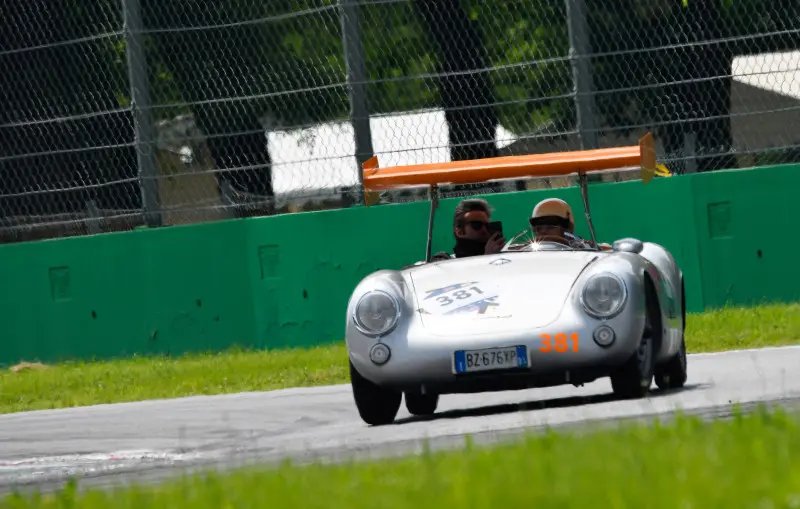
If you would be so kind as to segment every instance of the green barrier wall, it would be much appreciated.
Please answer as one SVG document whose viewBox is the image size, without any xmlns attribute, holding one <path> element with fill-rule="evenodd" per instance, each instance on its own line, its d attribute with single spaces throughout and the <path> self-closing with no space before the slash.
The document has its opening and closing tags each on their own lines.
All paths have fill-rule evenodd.
<svg viewBox="0 0 800 509">
<path fill-rule="evenodd" d="M 4 319 L 0 364 L 37 360 L 49 362 L 67 358 L 104 358 L 137 354 L 219 350 L 235 345 L 262 348 L 312 345 L 342 339 L 347 299 L 358 279 L 377 269 L 396 268 L 424 257 L 428 206 L 426 202 L 285 215 L 0 246 L 0 275 L 5 287 L 2 298 Z M 657 179 L 645 186 L 639 181 L 591 185 L 590 192 L 593 219 L 601 242 L 629 235 L 657 242 L 671 250 L 685 273 L 689 312 L 730 304 L 750 304 L 765 300 L 800 300 L 800 286 L 789 262 L 800 244 L 796 239 L 790 193 L 800 185 L 800 166 L 786 166 Z M 580 218 L 583 211 L 578 188 L 486 195 L 496 210 L 493 218 L 503 220 L 507 237 L 524 228 L 535 203 L 550 195 L 568 200 Z M 433 249 L 449 251 L 452 246 L 451 221 L 457 198 L 441 201 Z M 582 224 L 578 233 L 588 235 Z"/>
</svg>

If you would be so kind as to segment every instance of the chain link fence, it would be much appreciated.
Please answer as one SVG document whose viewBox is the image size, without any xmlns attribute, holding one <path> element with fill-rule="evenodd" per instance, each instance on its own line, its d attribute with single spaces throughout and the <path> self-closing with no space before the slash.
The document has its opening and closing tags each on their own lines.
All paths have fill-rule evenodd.
<svg viewBox="0 0 800 509">
<path fill-rule="evenodd" d="M 382 166 L 634 144 L 648 129 L 655 134 L 660 158 L 676 173 L 800 161 L 800 36 L 800 4 L 795 0 L 516 0 L 269 0 L 98 0 L 94 2 L 11 0 L 2 7 L 5 29 L 0 32 L 0 242 L 10 242 L 325 208 L 347 207 L 360 202 L 359 164 L 378 153 Z M 519 182 L 510 188 L 522 189 L 542 184 Z"/>
</svg>

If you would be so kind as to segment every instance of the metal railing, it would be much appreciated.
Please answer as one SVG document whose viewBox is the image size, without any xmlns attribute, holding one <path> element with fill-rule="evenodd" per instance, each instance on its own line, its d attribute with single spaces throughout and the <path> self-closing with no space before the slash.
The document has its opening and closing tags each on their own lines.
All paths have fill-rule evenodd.
<svg viewBox="0 0 800 509">
<path fill-rule="evenodd" d="M 646 130 L 654 131 L 661 159 L 676 173 L 800 161 L 800 135 L 794 127 L 800 119 L 800 6 L 795 0 L 667 0 L 504 0 L 495 2 L 447 0 L 234 0 L 182 2 L 175 0 L 99 0 L 88 5 L 37 0 L 7 8 L 0 40 L 0 171 L 0 242 L 10 242 L 321 208 L 349 207 L 363 199 L 358 180 L 360 162 L 377 152 L 385 165 L 632 144 Z"/>
</svg>

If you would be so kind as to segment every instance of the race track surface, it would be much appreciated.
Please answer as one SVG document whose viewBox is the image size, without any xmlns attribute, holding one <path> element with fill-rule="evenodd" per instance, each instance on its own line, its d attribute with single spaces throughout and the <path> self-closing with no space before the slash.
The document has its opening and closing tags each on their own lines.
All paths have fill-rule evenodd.
<svg viewBox="0 0 800 509">
<path fill-rule="evenodd" d="M 47 491 L 61 486 L 68 476 L 81 474 L 81 485 L 105 486 L 126 481 L 151 482 L 182 471 L 211 466 L 223 468 L 254 462 L 269 463 L 284 459 L 333 461 L 357 457 L 419 452 L 426 437 L 433 449 L 463 444 L 463 435 L 470 434 L 482 443 L 510 437 L 524 429 L 549 425 L 556 428 L 669 414 L 677 410 L 710 418 L 730 415 L 732 405 L 740 402 L 745 410 L 762 402 L 785 405 L 800 403 L 800 347 L 689 355 L 689 380 L 685 389 L 662 394 L 654 387 L 649 398 L 636 401 L 612 401 L 609 380 L 603 379 L 578 389 L 572 386 L 511 392 L 442 396 L 437 415 L 429 419 L 411 419 L 403 407 L 395 425 L 372 428 L 361 422 L 353 403 L 349 385 L 151 401 L 0 415 L 0 492 L 35 487 Z"/>
</svg>

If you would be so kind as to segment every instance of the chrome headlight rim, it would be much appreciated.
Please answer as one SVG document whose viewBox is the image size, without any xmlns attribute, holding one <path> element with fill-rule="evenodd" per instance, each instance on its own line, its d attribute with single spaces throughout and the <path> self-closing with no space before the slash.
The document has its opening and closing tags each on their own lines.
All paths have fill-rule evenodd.
<svg viewBox="0 0 800 509">
<path fill-rule="evenodd" d="M 382 290 L 370 290 L 360 296 L 353 310 L 352 317 L 355 327 L 363 334 L 367 336 L 378 338 L 390 333 L 396 326 L 399 321 L 401 314 L 400 302 L 398 298 L 389 292 Z M 394 315 L 390 323 L 381 330 L 377 331 L 371 330 L 364 325 L 359 318 L 359 308 L 367 297 L 375 294 L 380 294 L 389 298 L 393 303 L 395 310 Z"/>
<path fill-rule="evenodd" d="M 598 319 L 609 319 L 618 315 L 624 308 L 628 298 L 628 294 L 627 287 L 623 279 L 617 275 L 611 272 L 602 272 L 591 275 L 586 280 L 580 293 L 580 303 L 585 312 L 591 316 Z M 591 307 L 586 300 L 586 291 L 591 281 L 599 277 L 608 277 L 614 280 L 619 284 L 622 294 L 619 304 L 612 310 L 606 313 L 601 313 Z"/>
</svg>

